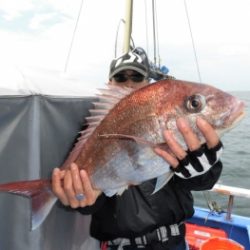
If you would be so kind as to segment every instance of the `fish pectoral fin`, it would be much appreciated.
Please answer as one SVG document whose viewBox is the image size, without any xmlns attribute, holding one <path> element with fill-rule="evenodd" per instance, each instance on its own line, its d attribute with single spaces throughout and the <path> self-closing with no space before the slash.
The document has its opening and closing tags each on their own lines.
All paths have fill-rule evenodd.
<svg viewBox="0 0 250 250">
<path fill-rule="evenodd" d="M 171 171 L 168 172 L 158 177 L 157 178 L 156 185 L 155 183 L 155 188 L 152 194 L 154 194 L 160 190 L 163 186 L 165 186 L 172 177 L 173 176 L 173 172 Z"/>
<path fill-rule="evenodd" d="M 168 152 L 170 151 L 168 144 L 165 142 L 161 143 L 158 143 L 156 146 L 156 147 Z"/>
<path fill-rule="evenodd" d="M 138 144 L 145 145 L 153 148 L 156 147 L 156 144 L 152 143 L 153 142 L 148 141 L 143 138 L 135 136 L 122 134 L 103 134 L 98 136 L 106 139 L 114 138 L 121 139 L 127 139 L 135 141 Z"/>
</svg>

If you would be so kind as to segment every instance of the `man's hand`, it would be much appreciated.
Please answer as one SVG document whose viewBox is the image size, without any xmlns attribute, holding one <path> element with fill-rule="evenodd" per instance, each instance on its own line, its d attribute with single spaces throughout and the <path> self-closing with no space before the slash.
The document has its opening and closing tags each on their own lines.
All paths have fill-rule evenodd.
<svg viewBox="0 0 250 250">
<path fill-rule="evenodd" d="M 167 130 L 163 132 L 165 139 L 170 151 L 166 151 L 160 148 L 155 148 L 155 152 L 169 163 L 173 170 L 177 172 L 180 177 L 186 178 L 195 176 L 200 174 L 204 171 L 209 169 L 215 162 L 219 160 L 222 145 L 216 132 L 208 122 L 198 117 L 196 121 L 197 125 L 204 137 L 206 141 L 206 145 L 202 146 L 198 138 L 192 130 L 187 121 L 183 118 L 177 118 L 177 127 L 182 135 L 188 148 L 188 151 L 184 150 L 182 146 L 177 142 L 171 132 Z"/>
<path fill-rule="evenodd" d="M 65 170 L 61 170 L 57 168 L 54 169 L 52 176 L 52 190 L 61 202 L 66 206 L 70 206 L 73 208 L 83 207 L 93 205 L 98 197 L 101 193 L 101 190 L 94 189 L 91 184 L 89 177 L 85 170 L 79 170 L 78 166 L 74 163 L 72 163 L 70 169 Z"/>
</svg>

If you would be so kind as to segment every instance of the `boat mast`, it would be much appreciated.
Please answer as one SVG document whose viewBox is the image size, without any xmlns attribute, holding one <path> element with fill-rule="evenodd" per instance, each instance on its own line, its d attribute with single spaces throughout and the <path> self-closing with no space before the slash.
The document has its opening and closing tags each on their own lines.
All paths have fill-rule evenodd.
<svg viewBox="0 0 250 250">
<path fill-rule="evenodd" d="M 126 3 L 125 10 L 125 24 L 124 35 L 123 54 L 127 53 L 131 50 L 130 45 L 132 31 L 133 7 L 133 0 L 125 0 L 125 5 Z M 156 66 L 156 42 L 154 41 L 155 43 L 154 45 L 155 49 L 155 62 L 149 64 L 149 77 L 155 80 L 158 80 L 163 79 L 167 77 L 168 70 L 167 67 L 163 66 L 164 67 L 160 68 L 160 62 L 158 66 L 157 64 Z M 155 21 L 154 23 L 154 39 L 155 41 L 156 40 L 155 27 Z M 155 8 L 154 1 L 153 2 L 153 12 L 155 12 Z M 154 19 L 156 18 L 154 15 Z"/>
<path fill-rule="evenodd" d="M 125 10 L 125 25 L 124 36 L 123 53 L 128 53 L 130 49 L 130 44 L 132 29 L 132 24 L 133 6 L 133 0 L 126 0 L 125 3 L 126 3 Z"/>
</svg>

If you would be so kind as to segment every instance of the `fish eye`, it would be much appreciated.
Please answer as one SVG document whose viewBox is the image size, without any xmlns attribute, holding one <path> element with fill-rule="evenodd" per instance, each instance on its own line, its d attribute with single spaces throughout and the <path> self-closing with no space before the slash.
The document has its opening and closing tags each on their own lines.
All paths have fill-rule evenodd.
<svg viewBox="0 0 250 250">
<path fill-rule="evenodd" d="M 188 111 L 191 112 L 199 112 L 204 108 L 206 104 L 206 100 L 205 97 L 199 94 L 194 94 L 196 95 L 189 96 L 187 99 L 185 104 Z"/>
</svg>

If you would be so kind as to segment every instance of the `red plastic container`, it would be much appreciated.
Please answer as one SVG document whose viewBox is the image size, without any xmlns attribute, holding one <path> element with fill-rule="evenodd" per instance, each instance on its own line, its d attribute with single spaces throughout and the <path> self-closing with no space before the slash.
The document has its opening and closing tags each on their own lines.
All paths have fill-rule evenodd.
<svg viewBox="0 0 250 250">
<path fill-rule="evenodd" d="M 186 239 L 188 243 L 190 250 L 199 250 L 202 244 L 206 241 L 212 238 L 218 238 L 216 237 L 228 239 L 228 237 L 225 231 L 223 230 L 209 227 L 197 225 L 196 224 L 186 223 Z M 210 248 L 209 250 L 215 250 L 214 248 Z"/>
</svg>

